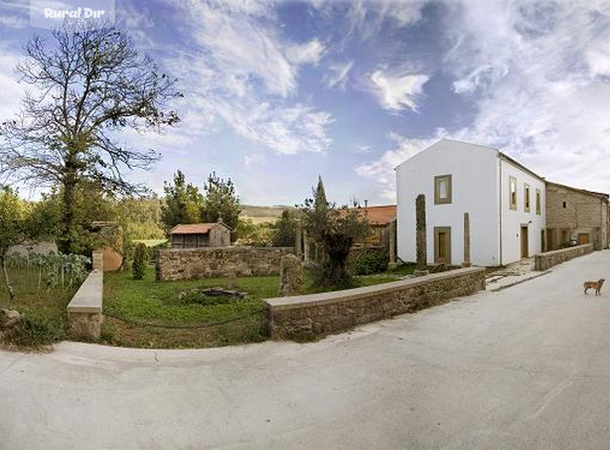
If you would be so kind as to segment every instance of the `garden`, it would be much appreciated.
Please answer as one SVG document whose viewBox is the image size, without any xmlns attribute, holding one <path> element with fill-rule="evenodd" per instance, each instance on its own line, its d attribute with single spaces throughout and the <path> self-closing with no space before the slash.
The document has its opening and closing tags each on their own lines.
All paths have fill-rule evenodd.
<svg viewBox="0 0 610 450">
<path fill-rule="evenodd" d="M 234 280 L 224 278 L 184 281 L 156 281 L 154 267 L 148 265 L 141 280 L 134 280 L 132 274 L 127 271 L 106 274 L 104 286 L 104 322 L 102 326 L 102 342 L 111 345 L 134 347 L 167 348 L 199 348 L 259 342 L 267 339 L 265 324 L 266 313 L 264 299 L 278 297 L 279 276 L 240 277 Z M 415 265 L 402 265 L 397 270 L 355 277 L 356 286 L 366 286 L 395 281 L 412 272 Z M 313 293 L 322 291 L 315 283 L 315 277 L 312 271 L 306 271 L 306 293 Z M 243 298 L 238 295 L 209 295 L 216 287 L 234 293 L 247 294 Z"/>
<path fill-rule="evenodd" d="M 67 315 L 66 307 L 87 275 L 89 259 L 78 255 L 51 254 L 44 256 L 34 254 L 26 255 L 14 253 L 5 258 L 6 277 L 2 277 L 0 283 L 0 307 L 9 310 L 18 310 L 23 316 L 23 322 L 2 340 L 7 344 L 23 347 L 35 347 L 54 343 L 69 338 Z M 14 295 L 10 295 L 6 279 L 7 277 Z"/>
</svg>

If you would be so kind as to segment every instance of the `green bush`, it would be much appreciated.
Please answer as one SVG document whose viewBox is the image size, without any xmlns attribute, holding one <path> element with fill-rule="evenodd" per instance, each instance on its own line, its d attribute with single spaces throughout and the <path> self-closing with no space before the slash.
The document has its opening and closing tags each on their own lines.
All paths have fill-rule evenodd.
<svg viewBox="0 0 610 450">
<path fill-rule="evenodd" d="M 44 345 L 49 345 L 60 341 L 65 338 L 65 324 L 61 321 L 39 316 L 29 316 L 25 315 L 22 324 L 15 328 L 10 334 L 9 341 L 17 346 L 30 347 L 38 347 Z"/>
<path fill-rule="evenodd" d="M 358 275 L 366 275 L 376 273 L 380 273 L 386 271 L 388 266 L 389 260 L 387 253 L 382 249 L 366 249 L 359 255 L 357 257 L 354 262 L 353 267 L 354 272 Z"/>
<path fill-rule="evenodd" d="M 139 243 L 136 247 L 134 252 L 133 271 L 133 277 L 135 280 L 139 280 L 143 279 L 149 259 L 149 253 L 147 248 L 145 244 Z"/>
</svg>

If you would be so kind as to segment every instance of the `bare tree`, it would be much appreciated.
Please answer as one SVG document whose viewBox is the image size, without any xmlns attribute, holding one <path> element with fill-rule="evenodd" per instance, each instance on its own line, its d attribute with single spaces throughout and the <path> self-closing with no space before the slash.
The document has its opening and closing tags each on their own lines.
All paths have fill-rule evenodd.
<svg viewBox="0 0 610 450">
<path fill-rule="evenodd" d="M 117 132 L 126 128 L 142 131 L 174 125 L 179 119 L 176 113 L 166 109 L 170 100 L 181 95 L 175 88 L 176 80 L 160 72 L 150 56 L 139 54 L 128 34 L 113 27 L 97 29 L 83 25 L 67 23 L 52 33 L 54 45 L 48 45 L 45 39 L 37 36 L 30 39 L 24 49 L 25 59 L 17 68 L 21 75 L 21 81 L 33 87 L 25 96 L 21 113 L 16 118 L 0 124 L 0 174 L 4 179 L 36 186 L 59 186 L 62 196 L 62 229 L 60 235 L 60 248 L 67 253 L 76 239 L 74 205 L 77 185 L 84 180 L 91 181 L 108 192 L 132 194 L 142 190 L 143 186 L 133 184 L 124 179 L 122 172 L 136 168 L 147 168 L 158 159 L 158 154 L 152 150 L 143 153 L 121 146 L 117 140 Z"/>
</svg>

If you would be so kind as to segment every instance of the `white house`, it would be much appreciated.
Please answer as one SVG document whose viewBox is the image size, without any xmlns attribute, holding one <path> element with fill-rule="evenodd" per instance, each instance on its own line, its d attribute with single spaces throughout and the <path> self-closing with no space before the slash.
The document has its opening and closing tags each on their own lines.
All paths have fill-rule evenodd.
<svg viewBox="0 0 610 450">
<path fill-rule="evenodd" d="M 416 223 L 415 202 L 418 194 L 424 194 L 426 201 L 426 215 L 427 255 L 428 263 L 442 263 L 460 265 L 464 257 L 464 213 L 469 212 L 470 228 L 470 248 L 472 265 L 493 266 L 508 264 L 542 251 L 545 240 L 545 180 L 497 149 L 448 139 L 443 139 L 405 161 L 396 168 L 397 186 L 397 252 L 402 261 L 416 261 Z"/>
</svg>

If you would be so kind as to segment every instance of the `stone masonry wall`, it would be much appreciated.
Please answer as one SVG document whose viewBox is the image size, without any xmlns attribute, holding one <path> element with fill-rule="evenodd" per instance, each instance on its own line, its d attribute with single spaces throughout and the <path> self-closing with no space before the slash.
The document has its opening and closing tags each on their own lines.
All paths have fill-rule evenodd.
<svg viewBox="0 0 610 450">
<path fill-rule="evenodd" d="M 568 239 L 576 239 L 579 233 L 585 233 L 590 235 L 591 242 L 595 243 L 595 249 L 599 250 L 607 247 L 608 241 L 607 202 L 600 197 L 548 182 L 546 190 L 546 215 L 547 229 L 551 230 L 552 236 L 551 250 L 555 249 L 562 244 L 562 230 L 566 232 Z"/>
<path fill-rule="evenodd" d="M 282 256 L 294 253 L 294 248 L 290 247 L 283 248 L 277 247 L 254 247 L 236 246 L 234 247 L 183 249 L 159 250 L 156 259 L 157 279 L 161 281 L 170 281 L 221 277 L 225 277 L 232 273 L 238 276 L 262 276 L 279 274 L 280 263 Z"/>
<path fill-rule="evenodd" d="M 594 244 L 587 244 L 568 248 L 537 254 L 534 256 L 535 260 L 534 266 L 536 271 L 543 271 L 549 269 L 549 268 L 574 258 L 593 252 L 594 248 Z"/>
<path fill-rule="evenodd" d="M 271 299 L 267 300 L 268 330 L 272 339 L 300 339 L 321 336 L 346 330 L 359 325 L 391 317 L 399 314 L 415 312 L 422 309 L 442 304 L 459 297 L 473 294 L 485 288 L 485 270 L 481 268 L 466 268 L 378 285 L 327 293 Z"/>
</svg>

